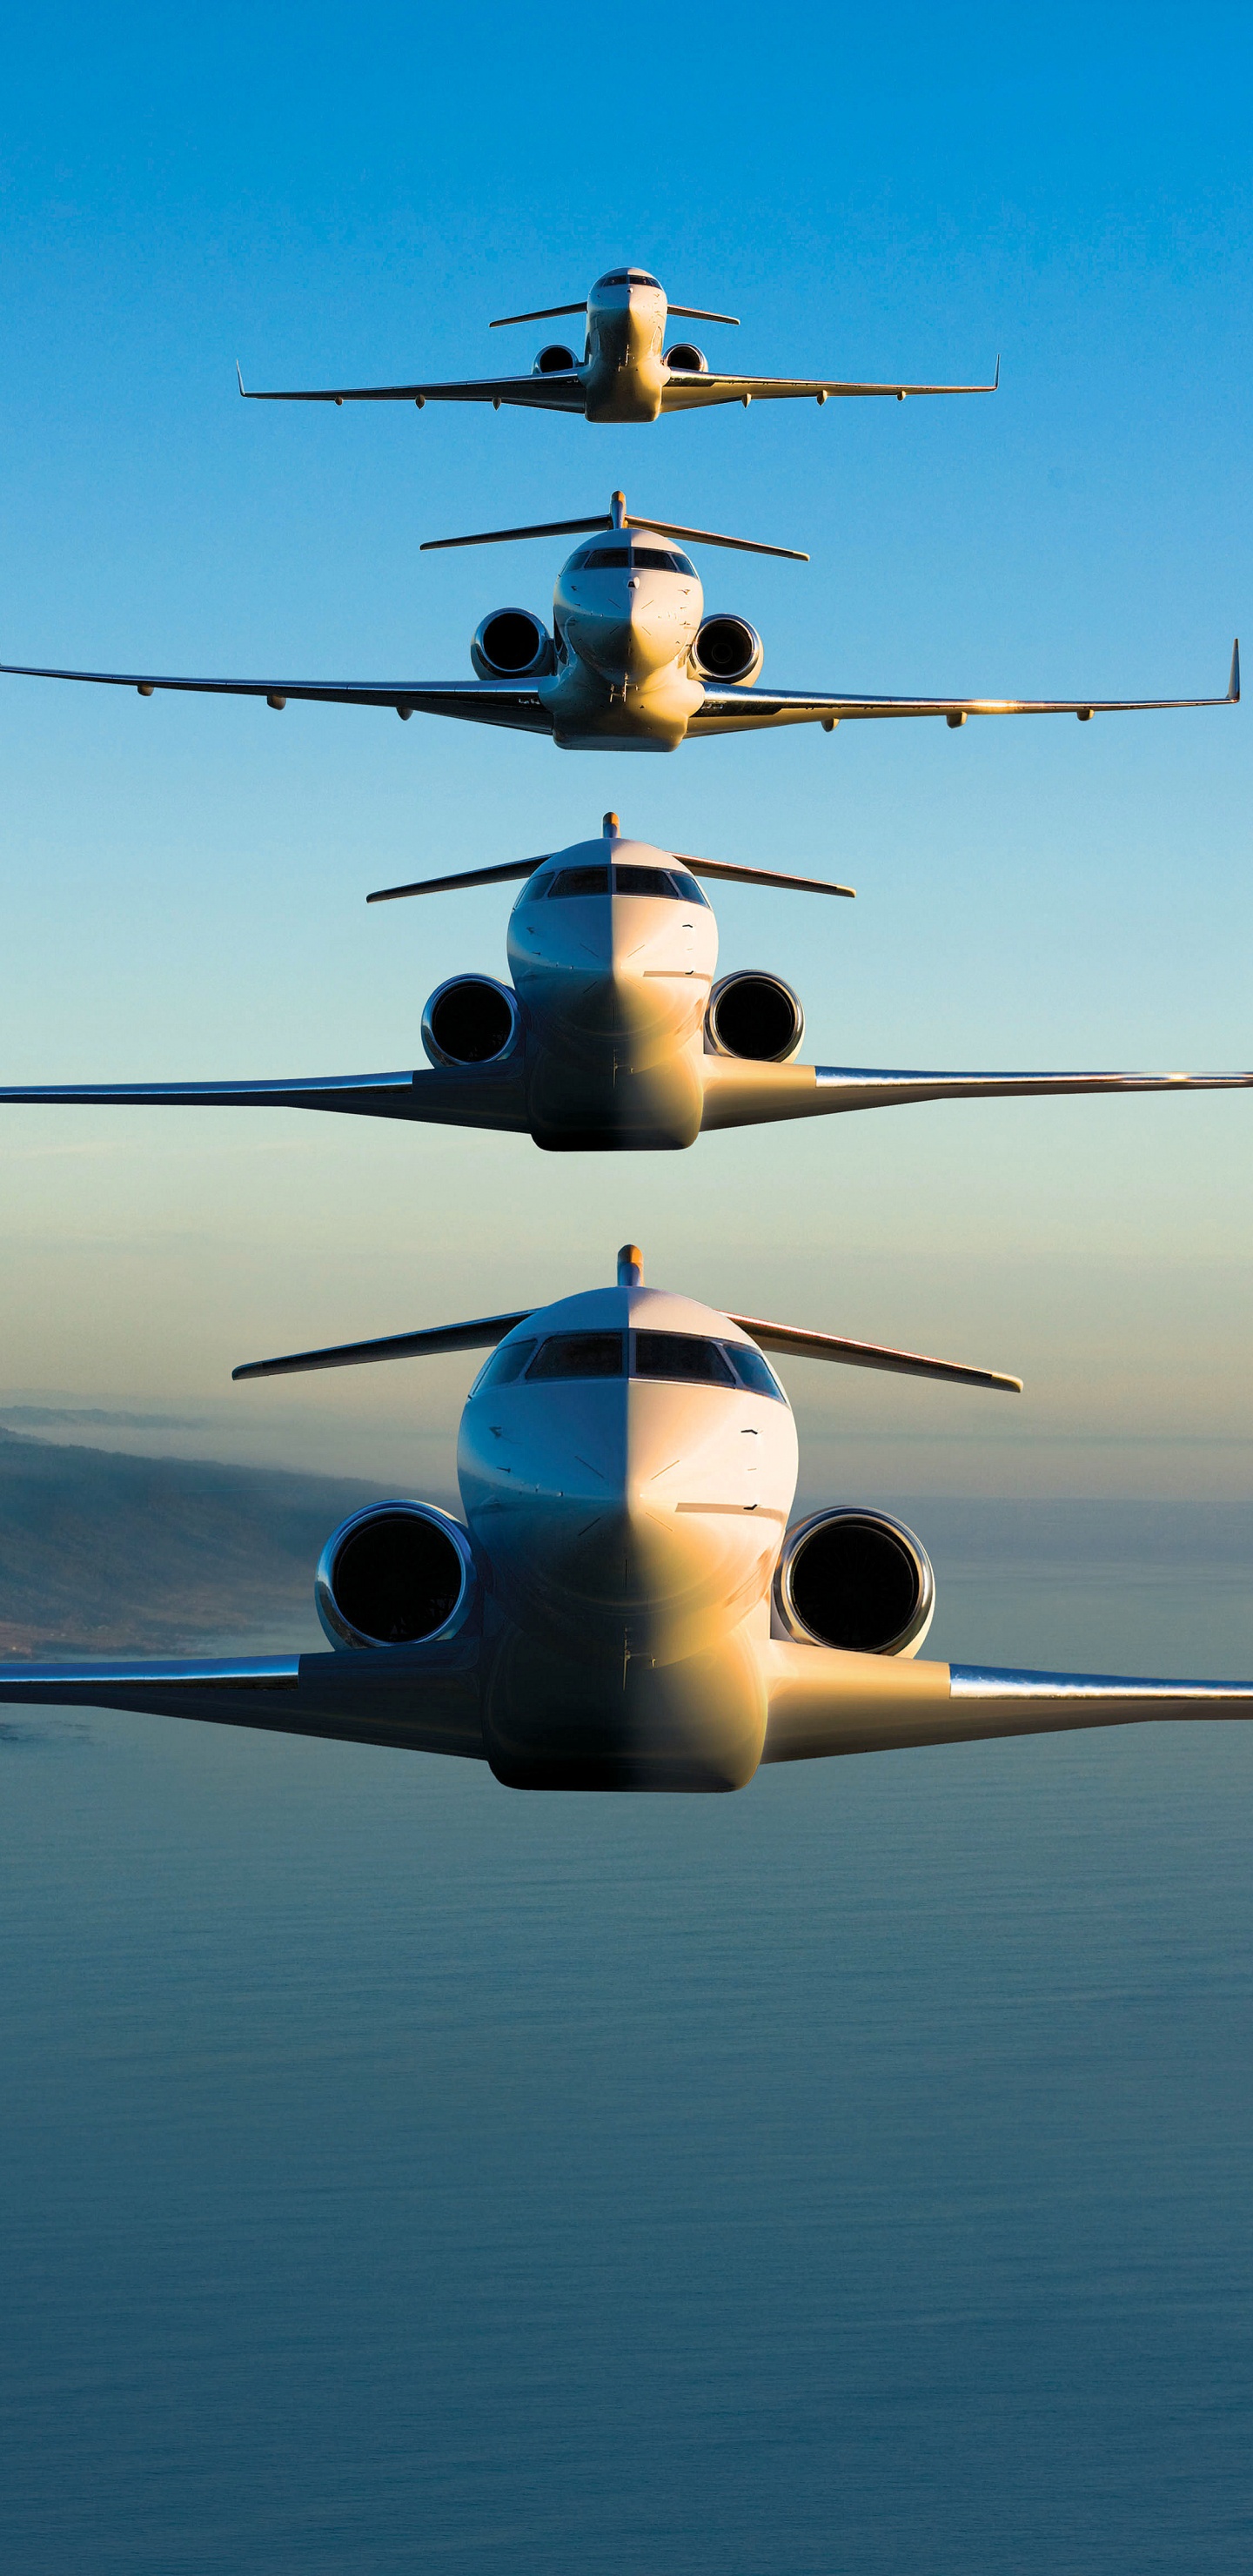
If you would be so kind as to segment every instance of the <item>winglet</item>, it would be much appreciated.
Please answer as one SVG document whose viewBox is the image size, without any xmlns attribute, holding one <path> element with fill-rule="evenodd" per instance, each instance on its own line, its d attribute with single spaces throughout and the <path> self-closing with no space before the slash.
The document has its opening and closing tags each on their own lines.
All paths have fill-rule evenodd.
<svg viewBox="0 0 1253 2576">
<path fill-rule="evenodd" d="M 236 364 L 238 384 L 241 397 L 246 398 L 245 391 L 242 380 L 242 374 L 238 358 Z"/>
<path fill-rule="evenodd" d="M 1241 695 L 1239 648 L 1238 637 L 1233 643 L 1233 649 L 1227 697 L 1228 703 L 1238 704 Z"/>
<path fill-rule="evenodd" d="M 995 393 L 999 388 L 1000 352 L 998 352 L 995 369 L 992 389 Z"/>
</svg>

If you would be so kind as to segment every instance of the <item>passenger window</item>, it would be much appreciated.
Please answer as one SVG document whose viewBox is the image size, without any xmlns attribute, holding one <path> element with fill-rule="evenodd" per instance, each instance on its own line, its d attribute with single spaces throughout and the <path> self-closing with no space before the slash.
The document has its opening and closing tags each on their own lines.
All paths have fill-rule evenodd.
<svg viewBox="0 0 1253 2576">
<path fill-rule="evenodd" d="M 606 895 L 609 891 L 609 873 L 607 865 L 567 869 L 557 873 L 550 886 L 549 897 L 554 900 L 577 896 Z"/>
<path fill-rule="evenodd" d="M 543 1342 L 528 1372 L 528 1381 L 564 1379 L 616 1378 L 624 1375 L 624 1336 L 619 1332 L 557 1334 Z"/>
<path fill-rule="evenodd" d="M 636 1335 L 635 1372 L 637 1376 L 713 1384 L 732 1388 L 736 1380 L 728 1360 L 716 1342 L 695 1336 L 653 1331 L 639 1331 Z"/>
<path fill-rule="evenodd" d="M 470 1391 L 472 1397 L 488 1387 L 510 1383 L 520 1377 L 536 1347 L 536 1340 L 532 1338 L 516 1342 L 504 1342 L 496 1350 L 476 1379 Z"/>
<path fill-rule="evenodd" d="M 755 1348 L 736 1344 L 728 1346 L 727 1353 L 741 1385 L 748 1391 L 786 1403 L 784 1394 L 762 1354 Z"/>
</svg>

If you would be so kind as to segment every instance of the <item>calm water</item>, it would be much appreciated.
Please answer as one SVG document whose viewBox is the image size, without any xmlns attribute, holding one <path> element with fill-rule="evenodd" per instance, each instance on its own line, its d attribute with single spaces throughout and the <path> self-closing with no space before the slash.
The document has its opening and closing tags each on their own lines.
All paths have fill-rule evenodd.
<svg viewBox="0 0 1253 2576">
<path fill-rule="evenodd" d="M 11 1725 L 0 1744 L 4 2238 L 0 2544 L 15 2575 L 438 2570 L 647 2576 L 975 2576 L 1245 2572 L 1253 2555 L 1253 1889 L 1253 1728 L 1209 1725 L 795 1767 L 726 1802 L 520 1798 L 461 1766 L 118 1717 Z M 1167 1544 L 1133 1514 L 1111 1561 L 1032 1563 L 1014 1516 L 995 1516 L 1005 1562 L 979 1572 L 973 1522 L 948 1521 L 943 1652 L 1167 1669 L 1253 1670 L 1245 1530 L 1217 1565 L 1196 1516 Z"/>
</svg>

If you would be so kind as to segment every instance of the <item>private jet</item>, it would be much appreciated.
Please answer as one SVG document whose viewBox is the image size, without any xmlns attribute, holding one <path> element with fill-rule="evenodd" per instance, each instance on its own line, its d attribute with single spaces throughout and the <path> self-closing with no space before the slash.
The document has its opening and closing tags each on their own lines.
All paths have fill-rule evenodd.
<svg viewBox="0 0 1253 2576">
<path fill-rule="evenodd" d="M 999 358 L 991 383 L 966 385 L 760 377 L 712 371 L 703 350 L 686 340 L 665 347 L 668 316 L 738 328 L 738 317 L 669 303 L 657 279 L 641 268 L 622 268 L 598 278 L 586 300 L 499 318 L 488 326 L 493 329 L 582 314 L 586 322 L 583 358 L 562 341 L 541 346 L 529 374 L 468 381 L 263 392 L 247 391 L 237 364 L 239 390 L 244 399 L 291 402 L 406 401 L 421 410 L 427 402 L 487 403 L 576 414 L 593 423 L 629 424 L 654 421 L 660 414 L 763 399 L 812 399 L 821 406 L 831 397 L 893 397 L 996 392 L 999 384 Z"/>
<path fill-rule="evenodd" d="M 1138 1721 L 1253 1716 L 1253 1683 L 1100 1677 L 944 1663 L 920 1657 L 935 1605 L 935 1575 L 921 1541 L 883 1511 L 838 1504 L 792 1518 L 799 1459 L 793 1413 L 769 1358 L 819 1360 L 1016 1393 L 1021 1381 L 1002 1374 L 719 1310 L 645 1285 L 640 1251 L 623 1246 L 615 1284 L 513 1312 L 248 1364 L 236 1379 L 473 1350 L 490 1352 L 465 1401 L 457 1453 L 463 1520 L 422 1500 L 379 1501 L 353 1514 L 330 1535 L 315 1574 L 315 1605 L 331 1651 L 285 1656 L 0 1664 L 0 1703 L 131 1709 L 480 1760 L 512 1788 L 711 1792 L 743 1788 L 763 1764 Z"/>
<path fill-rule="evenodd" d="M 911 697 L 766 690 L 757 685 L 765 651 L 758 631 L 738 613 L 706 614 L 700 577 L 685 547 L 693 543 L 807 562 L 799 551 L 631 515 L 619 490 L 607 514 L 426 541 L 423 551 L 574 534 L 593 535 L 568 558 L 556 580 L 552 631 L 530 610 L 506 606 L 482 619 L 470 646 L 476 682 L 321 682 L 187 677 L 1 665 L 0 673 L 134 688 L 146 699 L 159 690 L 264 698 L 276 712 L 297 700 L 392 708 L 404 721 L 417 711 L 546 735 L 561 749 L 668 752 L 687 739 L 818 722 L 830 733 L 843 720 L 940 717 L 957 729 L 971 716 L 1068 713 L 1088 722 L 1095 713 L 1235 704 L 1240 685 L 1237 643 L 1224 696 L 1150 699 Z"/>
<path fill-rule="evenodd" d="M 448 978 L 429 996 L 420 1025 L 429 1067 L 346 1077 L 0 1088 L 0 1104 L 298 1108 L 520 1133 L 550 1152 L 686 1148 L 703 1132 L 924 1101 L 1251 1087 L 1253 1073 L 947 1072 L 806 1065 L 796 1061 L 805 1031 L 801 999 L 781 977 L 760 968 L 717 977 L 717 928 L 700 877 L 838 898 L 854 889 L 826 881 L 669 852 L 622 836 L 611 812 L 600 837 L 549 854 L 377 890 L 370 903 L 525 879 L 509 920 L 507 947 L 510 983 L 473 973 Z"/>
</svg>

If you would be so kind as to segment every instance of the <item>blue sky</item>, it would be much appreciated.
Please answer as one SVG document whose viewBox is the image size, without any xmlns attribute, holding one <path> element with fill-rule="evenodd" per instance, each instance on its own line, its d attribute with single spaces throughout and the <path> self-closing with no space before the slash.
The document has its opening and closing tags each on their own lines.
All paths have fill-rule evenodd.
<svg viewBox="0 0 1253 2576">
<path fill-rule="evenodd" d="M 637 506 L 809 549 L 809 566 L 709 559 L 707 592 L 753 617 L 778 684 L 1105 694 L 1220 690 L 1246 602 L 1250 24 L 1247 11 L 1077 10 L 785 14 L 728 6 L 682 25 L 544 19 L 491 5 L 471 12 L 63 10 L 9 33 L 0 192 L 5 259 L 0 641 L 5 659 L 301 676 L 459 677 L 484 610 L 514 598 L 547 609 L 559 546 L 422 559 L 422 536 L 599 506 L 619 482 Z M 642 838 L 850 877 L 855 907 L 724 892 L 722 962 L 769 964 L 799 985 L 817 1060 L 862 1064 L 1235 1066 L 1250 1061 L 1249 713 L 802 732 L 630 760 L 352 710 L 231 706 L 5 682 L 0 690 L 6 892 L 3 1068 L 10 1080 L 352 1070 L 416 1062 L 424 996 L 459 966 L 501 971 L 507 891 L 369 915 L 364 891 L 403 874 L 493 861 L 583 836 L 610 804 Z M 814 1481 L 840 1489 L 1248 1492 L 1249 1098 L 933 1109 L 711 1141 L 685 1157 L 553 1161 L 518 1143 L 285 1118 L 0 1114 L 0 1393 L 197 1415 L 180 1444 L 438 1482 L 466 1371 L 452 1363 L 231 1392 L 230 1363 L 265 1350 L 426 1322 L 592 1283 L 628 1234 L 644 1242 L 652 1275 L 724 1302 L 1022 1371 L 1021 1404 L 810 1369 L 793 1378 Z M 487 334 L 491 314 L 573 297 L 622 257 L 647 261 L 675 298 L 741 314 L 707 345 L 753 368 L 978 377 L 1003 353 L 996 401 L 769 407 L 623 432 L 487 412 L 241 406 L 233 361 L 257 384 L 483 371 L 531 358 L 537 333 Z"/>
</svg>

